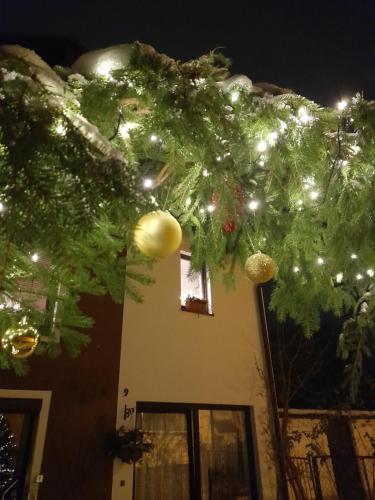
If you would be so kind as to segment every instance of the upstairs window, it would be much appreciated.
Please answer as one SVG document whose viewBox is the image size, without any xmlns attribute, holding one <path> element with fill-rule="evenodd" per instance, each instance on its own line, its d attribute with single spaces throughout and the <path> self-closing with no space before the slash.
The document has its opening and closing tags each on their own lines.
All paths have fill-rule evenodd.
<svg viewBox="0 0 375 500">
<path fill-rule="evenodd" d="M 200 271 L 198 272 L 191 271 L 191 254 L 183 251 L 180 254 L 180 264 L 181 286 L 180 298 L 181 308 L 186 311 L 195 312 L 199 314 L 212 314 L 212 303 L 210 282 L 208 273 L 205 267 Z"/>
</svg>

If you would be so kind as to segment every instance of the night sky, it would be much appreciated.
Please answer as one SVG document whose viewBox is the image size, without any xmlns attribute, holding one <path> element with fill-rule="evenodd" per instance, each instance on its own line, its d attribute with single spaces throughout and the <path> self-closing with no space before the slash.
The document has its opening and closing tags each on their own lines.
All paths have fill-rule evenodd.
<svg viewBox="0 0 375 500">
<path fill-rule="evenodd" d="M 246 74 L 254 81 L 266 81 L 290 88 L 323 104 L 334 105 L 338 98 L 349 96 L 358 91 L 364 91 L 366 98 L 375 98 L 375 0 L 279 0 L 227 1 L 223 3 L 203 1 L 164 3 L 159 1 L 67 0 L 57 2 L 52 0 L 0 0 L 0 41 L 20 42 L 38 50 L 52 64 L 66 62 L 72 55 L 85 50 L 138 40 L 152 45 L 158 50 L 178 59 L 185 60 L 196 57 L 216 47 L 223 47 L 224 53 L 233 60 L 232 72 Z"/>
</svg>

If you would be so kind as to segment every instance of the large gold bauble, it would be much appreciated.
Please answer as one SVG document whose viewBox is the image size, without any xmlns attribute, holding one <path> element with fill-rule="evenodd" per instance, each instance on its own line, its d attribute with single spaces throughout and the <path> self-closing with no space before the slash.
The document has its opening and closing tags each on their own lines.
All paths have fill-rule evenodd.
<svg viewBox="0 0 375 500">
<path fill-rule="evenodd" d="M 245 264 L 245 271 L 248 278 L 253 282 L 257 284 L 264 283 L 272 279 L 275 273 L 275 264 L 272 258 L 265 254 L 260 252 L 253 255 L 248 258 Z"/>
<path fill-rule="evenodd" d="M 140 218 L 134 230 L 134 242 L 138 249 L 144 254 L 152 258 L 161 258 L 171 254 L 179 248 L 182 238 L 182 230 L 177 220 L 168 212 L 159 210 L 148 213 Z"/>
<path fill-rule="evenodd" d="M 17 327 L 8 328 L 1 339 L 2 348 L 13 356 L 20 359 L 26 358 L 32 355 L 39 342 L 39 333 L 35 328 L 28 324 L 26 319 L 24 318 Z"/>
</svg>

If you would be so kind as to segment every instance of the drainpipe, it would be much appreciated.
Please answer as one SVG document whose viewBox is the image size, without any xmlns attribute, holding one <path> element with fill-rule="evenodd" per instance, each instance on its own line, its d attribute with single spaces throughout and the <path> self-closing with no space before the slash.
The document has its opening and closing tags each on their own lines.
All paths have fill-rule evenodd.
<svg viewBox="0 0 375 500">
<path fill-rule="evenodd" d="M 289 495 L 285 465 L 283 458 L 283 448 L 281 435 L 280 422 L 278 411 L 278 406 L 276 388 L 272 360 L 266 316 L 266 312 L 263 291 L 260 285 L 257 288 L 258 302 L 260 315 L 262 336 L 265 356 L 266 367 L 270 398 L 272 416 L 273 420 L 275 447 L 277 451 L 277 455 L 276 466 L 278 475 L 279 491 L 282 500 L 289 500 Z"/>
</svg>

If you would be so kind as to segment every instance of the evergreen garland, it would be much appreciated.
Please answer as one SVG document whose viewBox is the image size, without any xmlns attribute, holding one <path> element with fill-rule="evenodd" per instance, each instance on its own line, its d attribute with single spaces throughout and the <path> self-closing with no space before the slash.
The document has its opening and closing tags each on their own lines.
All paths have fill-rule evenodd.
<svg viewBox="0 0 375 500">
<path fill-rule="evenodd" d="M 5 415 L 0 414 L 0 493 L 5 491 L 10 484 L 14 477 L 15 471 L 15 446 L 13 436 L 9 429 L 7 421 Z"/>
<path fill-rule="evenodd" d="M 349 380 L 358 380 L 362 355 L 370 355 L 374 337 L 372 306 L 372 292 L 375 263 L 374 199 L 375 174 L 375 106 L 358 95 L 334 108 L 324 108 L 287 90 L 270 85 L 252 86 L 229 76 L 228 61 L 216 52 L 186 63 L 173 60 L 145 45 L 120 46 L 128 62 L 111 66 L 111 50 L 99 69 L 78 74 L 79 60 L 73 69 L 57 68 L 55 73 L 33 53 L 6 48 L 0 49 L 0 202 L 2 224 L 0 230 L 0 288 L 10 305 L 17 301 L 48 338 L 52 322 L 73 355 L 87 339 L 75 329 L 89 324 L 76 307 L 80 292 L 111 293 L 116 300 L 122 301 L 124 274 L 128 269 L 127 290 L 138 300 L 138 293 L 131 280 L 149 283 L 150 279 L 128 268 L 140 260 L 132 244 L 132 229 L 140 216 L 156 207 L 166 208 L 177 218 L 190 239 L 193 266 L 197 269 L 206 264 L 213 276 L 221 274 L 228 285 L 233 283 L 233 267 L 258 250 L 273 256 L 278 268 L 271 305 L 280 320 L 290 317 L 310 336 L 320 327 L 320 311 L 332 310 L 336 315 L 352 314 L 351 323 L 346 323 L 340 342 L 340 352 L 348 361 Z M 43 293 L 59 303 L 59 318 L 48 318 L 18 294 L 19 278 L 41 282 Z M 19 319 L 20 312 L 6 306 L 0 312 L 0 331 Z M 0 366 L 22 370 L 25 365 L 1 355 Z M 38 251 L 48 260 L 48 268 L 29 260 Z M 153 190 L 144 189 L 144 179 L 152 179 Z M 257 210 L 249 209 L 249 201 L 258 201 Z M 369 308 L 357 307 L 361 296 Z M 56 352 L 53 341 L 47 349 Z"/>
</svg>

